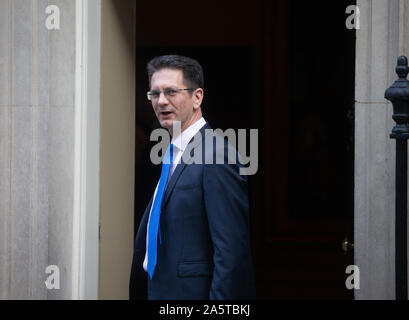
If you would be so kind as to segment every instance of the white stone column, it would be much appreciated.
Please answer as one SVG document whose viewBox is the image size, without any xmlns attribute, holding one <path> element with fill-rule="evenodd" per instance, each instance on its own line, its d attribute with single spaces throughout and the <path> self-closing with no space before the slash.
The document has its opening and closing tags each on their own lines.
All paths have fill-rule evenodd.
<svg viewBox="0 0 409 320">
<path fill-rule="evenodd" d="M 74 150 L 75 44 L 75 0 L 53 0 L 52 4 L 60 8 L 60 30 L 47 30 L 45 23 L 47 16 L 45 9 L 52 2 L 45 0 L 0 0 L 0 299 L 71 299 L 71 272 Z M 57 265 L 60 270 L 60 290 L 47 290 L 44 283 L 47 277 L 45 271 L 46 265 Z"/>
<path fill-rule="evenodd" d="M 395 299 L 395 234 L 394 230 L 395 212 L 395 141 L 390 139 L 389 135 L 394 125 L 392 118 L 392 106 L 384 97 L 385 90 L 397 79 L 395 68 L 398 55 L 408 55 L 409 39 L 408 23 L 409 19 L 409 0 L 358 0 L 357 4 L 360 10 L 361 29 L 357 31 L 356 60 L 356 92 L 355 117 L 355 263 L 360 269 L 360 289 L 355 291 L 355 299 Z"/>
</svg>

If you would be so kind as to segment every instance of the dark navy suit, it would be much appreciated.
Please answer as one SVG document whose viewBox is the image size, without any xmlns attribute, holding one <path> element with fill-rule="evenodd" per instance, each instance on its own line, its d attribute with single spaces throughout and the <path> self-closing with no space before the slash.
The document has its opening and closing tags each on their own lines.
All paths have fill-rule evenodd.
<svg viewBox="0 0 409 320">
<path fill-rule="evenodd" d="M 146 234 L 152 198 L 146 209 L 136 236 L 130 283 L 130 299 L 160 299 L 168 300 L 191 299 L 255 299 L 255 291 L 249 232 L 249 210 L 247 177 L 239 174 L 240 163 L 228 164 L 227 159 L 229 144 L 220 136 L 214 137 L 212 156 L 217 152 L 225 151 L 224 164 L 205 164 L 205 146 L 204 142 L 206 129 L 212 128 L 207 124 L 199 131 L 203 139 L 192 139 L 189 145 L 198 141 L 202 142 L 203 164 L 178 164 L 166 188 L 162 203 L 162 211 L 160 219 L 160 230 L 162 243 L 158 248 L 157 264 L 152 281 L 142 267 L 146 250 Z M 198 150 L 193 148 L 191 155 Z M 217 150 L 217 144 L 223 149 Z"/>
</svg>

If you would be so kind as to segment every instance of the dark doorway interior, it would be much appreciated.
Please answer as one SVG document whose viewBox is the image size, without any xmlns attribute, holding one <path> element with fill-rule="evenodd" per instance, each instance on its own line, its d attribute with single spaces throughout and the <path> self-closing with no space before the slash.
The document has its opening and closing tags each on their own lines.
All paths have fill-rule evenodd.
<svg viewBox="0 0 409 320">
<path fill-rule="evenodd" d="M 176 6 L 157 7 L 149 2 L 138 1 L 136 25 L 136 118 L 135 231 L 160 175 L 160 167 L 152 165 L 149 160 L 149 152 L 154 143 L 149 142 L 150 131 L 159 126 L 145 94 L 149 89 L 145 69 L 146 63 L 153 57 L 163 54 L 176 53 L 190 56 L 199 60 L 205 72 L 205 99 L 203 105 L 204 118 L 215 128 L 259 128 L 259 165 L 257 174 L 249 178 L 251 214 L 252 243 L 258 295 L 258 299 L 353 299 L 353 293 L 345 288 L 345 267 L 353 262 L 353 253 L 346 254 L 340 249 L 344 236 L 351 236 L 353 231 L 353 128 L 355 33 L 345 27 L 345 8 L 355 1 L 337 1 L 328 6 L 325 1 L 306 2 L 257 0 L 246 6 L 240 5 L 235 1 L 210 1 L 200 4 L 200 16 L 192 15 L 190 2 L 182 1 Z"/>
<path fill-rule="evenodd" d="M 353 31 L 347 29 L 345 25 L 345 4 L 341 1 L 332 4 L 330 11 L 321 1 L 308 2 L 302 1 L 294 1 L 289 8 L 289 73 L 290 77 L 289 90 L 289 154 L 289 183 L 290 198 L 298 201 L 290 200 L 289 215 L 297 219 L 309 219 L 332 220 L 342 219 L 347 216 L 353 219 L 353 195 L 350 191 L 353 186 L 353 135 L 354 75 L 355 39 Z M 314 18 L 318 13 L 320 20 Z"/>
</svg>

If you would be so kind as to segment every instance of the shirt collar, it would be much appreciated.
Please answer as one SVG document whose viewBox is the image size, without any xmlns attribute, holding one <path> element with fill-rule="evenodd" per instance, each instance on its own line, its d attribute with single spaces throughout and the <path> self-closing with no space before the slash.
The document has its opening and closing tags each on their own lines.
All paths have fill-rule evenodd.
<svg viewBox="0 0 409 320">
<path fill-rule="evenodd" d="M 181 133 L 178 137 L 172 139 L 171 143 L 177 148 L 183 152 L 190 141 L 194 136 L 206 123 L 206 122 L 202 116 L 201 118 L 182 132 Z"/>
</svg>

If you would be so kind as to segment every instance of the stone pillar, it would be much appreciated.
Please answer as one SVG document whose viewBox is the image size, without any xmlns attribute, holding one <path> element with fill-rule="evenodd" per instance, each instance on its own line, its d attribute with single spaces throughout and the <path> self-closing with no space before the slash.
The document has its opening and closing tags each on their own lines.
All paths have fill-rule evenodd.
<svg viewBox="0 0 409 320">
<path fill-rule="evenodd" d="M 392 106 L 384 97 L 385 90 L 397 79 L 395 71 L 396 62 L 399 55 L 409 55 L 409 32 L 408 28 L 409 14 L 409 0 L 391 0 L 387 1 L 371 0 L 358 0 L 357 4 L 360 10 L 360 28 L 357 32 L 356 59 L 356 92 L 355 115 L 355 237 L 355 263 L 360 269 L 360 289 L 355 291 L 355 299 L 395 299 L 395 272 L 394 266 L 395 234 L 394 230 L 395 214 L 395 141 L 390 139 L 389 135 L 394 125 L 392 118 Z"/>
<path fill-rule="evenodd" d="M 48 30 L 45 23 L 48 15 L 45 11 L 50 2 L 46 0 L 0 0 L 0 299 L 70 299 L 71 295 L 72 215 L 73 209 L 74 145 L 75 62 L 75 0 L 53 0 L 52 4 L 60 8 L 60 30 Z M 45 271 L 47 265 L 57 265 L 60 270 L 60 290 L 47 290 L 44 282 L 48 276 Z"/>
</svg>

